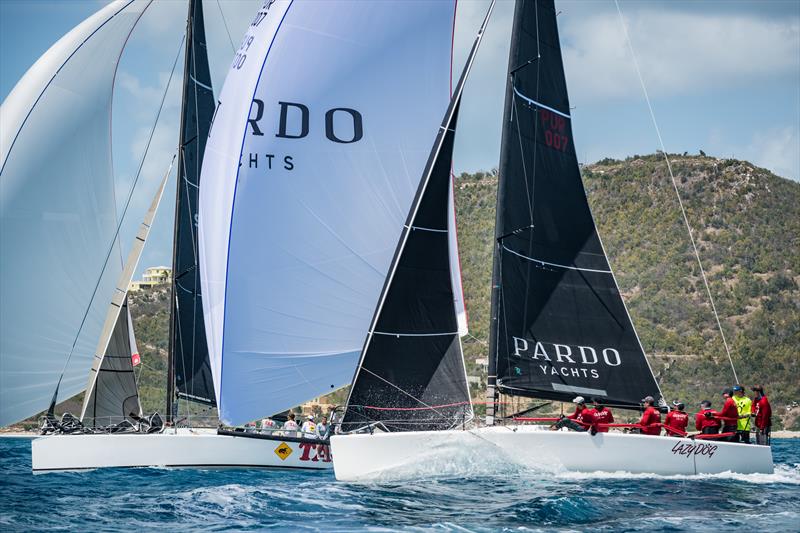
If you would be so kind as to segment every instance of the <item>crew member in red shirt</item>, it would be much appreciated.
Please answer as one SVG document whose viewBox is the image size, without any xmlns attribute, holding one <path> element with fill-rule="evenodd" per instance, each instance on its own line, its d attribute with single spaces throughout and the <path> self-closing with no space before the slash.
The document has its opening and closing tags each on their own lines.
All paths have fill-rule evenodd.
<svg viewBox="0 0 800 533">
<path fill-rule="evenodd" d="M 695 428 L 703 434 L 718 434 L 721 427 L 721 423 L 717 416 L 719 414 L 711 409 L 711 401 L 705 400 L 700 403 L 701 409 L 695 416 Z"/>
<path fill-rule="evenodd" d="M 588 431 L 594 420 L 592 409 L 587 408 L 585 400 L 582 396 L 578 396 L 571 401 L 577 406 L 574 413 L 570 415 L 561 417 L 560 420 L 551 426 L 550 430 L 557 430 L 566 427 L 575 431 Z"/>
<path fill-rule="evenodd" d="M 614 422 L 613 414 L 604 404 L 604 400 L 601 398 L 593 398 L 594 409 L 591 410 L 594 424 L 593 428 L 596 428 L 596 432 L 608 432 L 610 428 L 601 426 L 601 424 L 610 424 Z"/>
<path fill-rule="evenodd" d="M 730 388 L 723 391 L 724 404 L 722 409 L 717 415 L 722 423 L 722 433 L 733 433 L 734 435 L 725 440 L 732 442 L 738 442 L 737 426 L 738 420 L 738 409 L 734 400 L 733 399 L 733 392 Z"/>
<path fill-rule="evenodd" d="M 645 408 L 641 418 L 638 424 L 641 426 L 640 433 L 644 435 L 652 435 L 656 436 L 660 435 L 661 429 L 660 420 L 661 422 L 661 416 L 659 411 L 655 407 L 655 401 L 652 396 L 648 396 L 641 400 Z"/>
<path fill-rule="evenodd" d="M 763 445 L 770 445 L 771 419 L 771 406 L 765 394 L 762 386 L 756 385 L 751 388 L 756 394 L 753 400 L 752 407 L 752 413 L 755 418 L 756 434 L 756 444 Z"/>
<path fill-rule="evenodd" d="M 667 435 L 676 436 L 685 436 L 689 420 L 689 415 L 684 410 L 685 406 L 682 402 L 674 401 L 672 409 L 666 416 L 664 424 L 664 428 Z"/>
</svg>

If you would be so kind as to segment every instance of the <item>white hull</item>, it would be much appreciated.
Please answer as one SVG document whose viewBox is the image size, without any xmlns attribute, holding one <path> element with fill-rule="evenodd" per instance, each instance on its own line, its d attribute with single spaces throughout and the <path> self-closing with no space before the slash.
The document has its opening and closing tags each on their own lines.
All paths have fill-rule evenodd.
<svg viewBox="0 0 800 533">
<path fill-rule="evenodd" d="M 431 476 L 479 470 L 482 474 L 507 472 L 513 466 L 549 472 L 622 472 L 667 475 L 687 475 L 729 472 L 744 473 L 773 473 L 773 461 L 770 447 L 679 438 L 647 436 L 614 432 L 597 434 L 563 431 L 549 431 L 540 426 L 523 425 L 487 427 L 469 430 L 341 435 L 330 437 L 336 479 L 346 481 L 409 475 Z"/>
<path fill-rule="evenodd" d="M 39 472 L 93 469 L 111 467 L 145 467 L 149 466 L 187 468 L 284 468 L 326 470 L 332 468 L 328 446 L 319 447 L 319 441 L 293 439 L 274 436 L 263 438 L 223 435 L 218 435 L 215 430 L 179 429 L 156 434 L 129 434 L 57 435 L 40 437 L 32 441 L 32 471 Z"/>
</svg>

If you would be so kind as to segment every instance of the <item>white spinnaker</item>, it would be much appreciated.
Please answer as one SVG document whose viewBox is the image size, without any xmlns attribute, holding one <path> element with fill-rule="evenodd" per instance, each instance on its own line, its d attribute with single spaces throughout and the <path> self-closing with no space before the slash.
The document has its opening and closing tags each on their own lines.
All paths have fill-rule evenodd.
<svg viewBox="0 0 800 533">
<path fill-rule="evenodd" d="M 449 98 L 451 43 L 455 2 L 266 2 L 248 31 L 223 89 L 204 158 L 200 194 L 200 262 L 210 356 L 221 420 L 233 425 L 278 412 L 350 382 L 396 245 Z M 360 116 L 363 136 L 358 139 L 355 115 Z M 308 130 L 303 126 L 303 109 L 308 109 Z M 280 131 L 282 108 L 285 112 L 285 131 Z M 247 118 L 257 119 L 257 132 Z"/>
<path fill-rule="evenodd" d="M 118 261 L 108 261 L 108 268 L 102 269 L 115 234 L 116 220 L 110 143 L 112 87 L 118 61 L 127 39 L 149 1 L 113 1 L 72 30 L 49 49 L 20 80 L 0 107 L 0 320 L 0 426 L 26 418 L 47 407 L 76 338 L 75 348 L 61 383 L 61 399 L 82 391 L 106 308 L 107 298 L 95 298 L 82 329 L 81 323 L 99 278 L 98 294 L 110 294 L 120 270 Z"/>
</svg>

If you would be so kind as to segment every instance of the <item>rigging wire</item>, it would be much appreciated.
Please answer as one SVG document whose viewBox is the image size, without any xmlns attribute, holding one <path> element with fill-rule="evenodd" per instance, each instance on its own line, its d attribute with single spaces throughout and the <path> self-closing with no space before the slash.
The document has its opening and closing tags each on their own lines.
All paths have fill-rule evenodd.
<svg viewBox="0 0 800 533">
<path fill-rule="evenodd" d="M 217 3 L 223 23 L 231 45 L 233 52 L 236 53 L 236 48 L 232 39 L 225 16 L 220 3 L 220 0 L 217 0 Z"/>
<path fill-rule="evenodd" d="M 185 39 L 185 34 L 181 39 L 178 51 L 169 77 L 152 127 L 138 168 L 132 184 L 130 188 L 109 248 L 106 255 L 103 265 L 90 299 L 83 316 L 79 327 L 74 339 L 69 353 L 63 367 L 56 386 L 53 400 L 51 408 L 57 399 L 58 390 L 64 375 L 75 349 L 79 338 L 93 304 L 115 245 L 118 239 L 122 224 L 124 220 L 142 171 L 144 163 L 152 141 L 158 121 L 162 112 L 168 91 Z"/>
<path fill-rule="evenodd" d="M 672 168 L 654 112 L 649 96 L 624 19 L 620 5 L 618 0 L 614 1 L 623 31 L 635 68 L 649 111 L 669 173 L 682 215 L 702 277 L 711 306 L 721 337 L 735 380 L 738 384 L 739 381 L 728 344 L 725 336 L 710 287 L 688 219 Z"/>
</svg>

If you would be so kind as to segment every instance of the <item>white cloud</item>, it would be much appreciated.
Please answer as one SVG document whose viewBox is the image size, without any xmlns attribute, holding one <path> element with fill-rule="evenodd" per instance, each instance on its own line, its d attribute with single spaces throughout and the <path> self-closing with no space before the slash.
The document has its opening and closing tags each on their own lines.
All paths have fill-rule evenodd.
<svg viewBox="0 0 800 533">
<path fill-rule="evenodd" d="M 788 126 L 783 128 L 763 130 L 755 133 L 751 142 L 744 150 L 743 154 L 745 158 L 758 165 L 769 169 L 777 175 L 795 180 L 800 180 L 800 132 L 797 127 Z"/>
<path fill-rule="evenodd" d="M 632 10 L 625 15 L 625 22 L 648 90 L 653 96 L 683 94 L 711 89 L 718 90 L 764 83 L 777 77 L 795 75 L 800 67 L 800 25 L 796 19 L 782 20 L 727 14 L 702 14 L 646 9 Z M 629 52 L 622 26 L 616 11 L 598 12 L 582 17 L 576 5 L 561 25 L 563 54 L 573 102 L 623 98 L 641 93 L 632 58 Z"/>
</svg>

